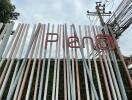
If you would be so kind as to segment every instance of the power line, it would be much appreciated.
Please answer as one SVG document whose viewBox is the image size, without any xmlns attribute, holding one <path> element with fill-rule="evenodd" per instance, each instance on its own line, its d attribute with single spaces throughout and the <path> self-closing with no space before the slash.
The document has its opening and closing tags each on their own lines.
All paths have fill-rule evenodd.
<svg viewBox="0 0 132 100">
<path fill-rule="evenodd" d="M 114 31 L 117 35 L 118 38 L 128 27 L 129 27 L 132 22 L 131 19 L 132 21 L 132 1 L 130 0 L 123 0 L 120 5 L 119 5 L 117 9 L 113 14 L 107 23 L 112 25 L 112 27 Z"/>
</svg>

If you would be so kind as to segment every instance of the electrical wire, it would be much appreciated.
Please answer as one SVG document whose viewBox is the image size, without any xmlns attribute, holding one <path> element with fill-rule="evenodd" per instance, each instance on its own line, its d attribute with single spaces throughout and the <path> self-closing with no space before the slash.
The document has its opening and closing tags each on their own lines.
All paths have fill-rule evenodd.
<svg viewBox="0 0 132 100">
<path fill-rule="evenodd" d="M 117 33 L 115 34 L 122 34 L 122 32 L 123 32 L 129 27 L 132 22 L 131 19 L 132 21 L 132 0 L 123 0 L 117 8 L 116 10 L 108 21 L 107 23 L 112 25 L 113 26 L 113 30 Z"/>
</svg>

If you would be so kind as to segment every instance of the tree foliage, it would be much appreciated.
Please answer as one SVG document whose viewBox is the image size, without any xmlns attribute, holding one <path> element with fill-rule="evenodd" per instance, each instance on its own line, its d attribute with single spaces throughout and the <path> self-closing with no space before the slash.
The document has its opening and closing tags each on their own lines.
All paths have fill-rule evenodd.
<svg viewBox="0 0 132 100">
<path fill-rule="evenodd" d="M 15 12 L 15 7 L 11 2 L 10 0 L 0 0 L 0 22 L 6 23 L 10 21 L 10 20 L 17 19 L 17 18 L 19 15 L 20 14 Z"/>
</svg>

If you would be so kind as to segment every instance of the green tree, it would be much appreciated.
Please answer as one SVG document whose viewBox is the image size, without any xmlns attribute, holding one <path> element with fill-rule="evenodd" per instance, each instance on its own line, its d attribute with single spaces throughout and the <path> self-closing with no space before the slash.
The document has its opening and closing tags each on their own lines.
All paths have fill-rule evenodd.
<svg viewBox="0 0 132 100">
<path fill-rule="evenodd" d="M 20 13 L 15 12 L 15 7 L 11 2 L 10 0 L 0 0 L 0 22 L 6 23 L 10 21 L 10 20 L 14 20 L 18 18 L 19 14 Z"/>
</svg>

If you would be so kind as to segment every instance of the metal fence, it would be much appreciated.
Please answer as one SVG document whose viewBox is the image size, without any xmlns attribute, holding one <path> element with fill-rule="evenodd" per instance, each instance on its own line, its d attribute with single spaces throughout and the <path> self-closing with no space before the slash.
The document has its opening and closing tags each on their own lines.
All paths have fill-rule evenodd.
<svg viewBox="0 0 132 100">
<path fill-rule="evenodd" d="M 119 63 L 114 51 L 116 47 L 115 43 L 112 38 L 109 34 L 105 34 L 101 32 L 101 28 L 98 26 L 91 26 L 87 25 L 83 26 L 67 25 L 41 24 L 37 24 L 32 27 L 28 24 L 19 24 L 13 33 L 13 29 L 14 23 L 8 23 L 2 28 L 3 24 L 1 22 L 0 27 L 1 31 L 0 38 L 0 99 L 15 100 L 25 99 L 28 100 L 32 99 L 35 100 L 96 100 L 106 100 L 104 99 L 113 100 L 127 100 L 132 93 L 130 85 L 124 85 L 128 79 L 131 85 L 131 78 L 122 79 L 121 71 L 122 67 Z M 127 73 L 123 70 L 124 75 Z M 129 92 L 126 92 L 128 88 Z M 129 75 L 129 73 L 126 74 Z"/>
</svg>

